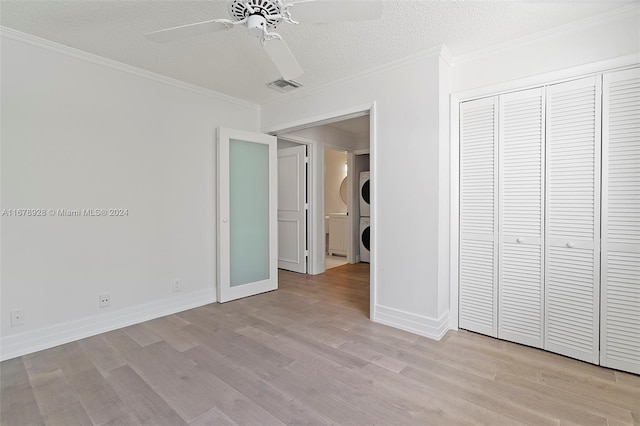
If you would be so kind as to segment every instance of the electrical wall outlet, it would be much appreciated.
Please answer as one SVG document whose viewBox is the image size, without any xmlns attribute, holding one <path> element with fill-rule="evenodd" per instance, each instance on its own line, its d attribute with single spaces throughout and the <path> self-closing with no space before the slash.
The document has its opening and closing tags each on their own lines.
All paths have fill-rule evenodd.
<svg viewBox="0 0 640 426">
<path fill-rule="evenodd" d="M 111 303 L 111 301 L 110 294 L 104 293 L 106 294 L 103 294 L 99 295 L 99 307 L 102 308 L 109 307 Z"/>
<path fill-rule="evenodd" d="M 182 283 L 180 279 L 175 279 L 177 280 L 174 280 L 173 286 L 172 288 L 173 292 L 178 292 L 182 290 Z"/>
<path fill-rule="evenodd" d="M 11 327 L 14 327 L 19 326 L 24 324 L 24 310 L 22 309 L 18 309 L 20 310 L 15 310 L 10 312 L 11 318 Z"/>
</svg>

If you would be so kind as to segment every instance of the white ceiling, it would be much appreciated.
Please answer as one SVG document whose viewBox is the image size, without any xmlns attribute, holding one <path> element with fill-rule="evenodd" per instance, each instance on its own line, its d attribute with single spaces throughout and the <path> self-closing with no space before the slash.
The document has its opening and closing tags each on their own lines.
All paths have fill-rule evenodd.
<svg viewBox="0 0 640 426">
<path fill-rule="evenodd" d="M 257 41 L 242 28 L 200 36 L 167 44 L 157 44 L 147 40 L 144 33 L 164 28 L 228 16 L 225 0 L 193 1 L 4 1 L 0 2 L 0 24 L 30 34 L 104 57 L 256 103 L 268 102 L 282 95 L 265 87 L 266 83 L 279 78 L 279 74 Z M 293 25 L 282 23 L 277 30 L 285 39 L 306 72 L 299 80 L 306 88 L 316 86 L 444 44 L 456 56 L 596 15 L 635 2 L 623 0 L 522 0 L 518 1 L 476 0 L 441 0 L 419 1 L 387 0 L 380 20 L 329 24 Z"/>
<path fill-rule="evenodd" d="M 354 137 L 362 135 L 369 135 L 369 115 L 359 117 L 340 121 L 329 124 L 327 126 L 335 128 L 347 133 Z"/>
</svg>

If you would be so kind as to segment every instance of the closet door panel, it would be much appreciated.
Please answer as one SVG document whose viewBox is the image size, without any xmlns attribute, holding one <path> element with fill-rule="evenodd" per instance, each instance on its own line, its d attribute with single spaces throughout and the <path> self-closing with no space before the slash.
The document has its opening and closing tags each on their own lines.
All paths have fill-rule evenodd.
<svg viewBox="0 0 640 426">
<path fill-rule="evenodd" d="M 544 100 L 542 87 L 500 96 L 499 101 L 499 252 L 499 290 L 498 337 L 504 339 L 542 348 L 543 342 L 543 307 L 544 303 L 543 246 L 544 212 L 543 208 L 544 146 Z"/>
<path fill-rule="evenodd" d="M 601 88 L 599 78 L 591 77 L 570 82 L 549 86 L 547 90 L 546 113 L 546 201 L 545 276 L 545 349 L 596 364 L 599 358 L 599 295 L 600 159 Z"/>
<path fill-rule="evenodd" d="M 496 337 L 497 333 L 497 168 L 497 120 L 496 97 L 462 103 L 460 107 L 460 165 L 460 260 L 459 283 L 459 327 Z"/>
<path fill-rule="evenodd" d="M 603 128 L 602 195 L 602 236 L 601 349 L 600 360 L 602 365 L 640 374 L 640 69 L 633 69 L 603 75 Z"/>
</svg>

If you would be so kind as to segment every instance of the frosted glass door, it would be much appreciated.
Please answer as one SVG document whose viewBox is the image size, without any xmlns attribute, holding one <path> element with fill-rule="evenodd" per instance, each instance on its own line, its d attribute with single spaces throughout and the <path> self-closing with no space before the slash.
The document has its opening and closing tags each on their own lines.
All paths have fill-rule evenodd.
<svg viewBox="0 0 640 426">
<path fill-rule="evenodd" d="M 276 217 L 277 213 L 276 190 L 277 173 L 276 156 L 276 137 L 229 129 L 220 128 L 218 132 L 218 279 L 219 301 L 223 302 L 277 289 L 277 228 Z"/>
</svg>

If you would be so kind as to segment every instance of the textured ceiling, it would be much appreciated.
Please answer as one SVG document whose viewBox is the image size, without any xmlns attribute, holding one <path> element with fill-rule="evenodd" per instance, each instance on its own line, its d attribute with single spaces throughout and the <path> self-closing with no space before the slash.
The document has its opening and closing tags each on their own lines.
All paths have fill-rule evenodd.
<svg viewBox="0 0 640 426">
<path fill-rule="evenodd" d="M 257 41 L 248 35 L 243 27 L 166 44 L 158 44 L 148 41 L 142 34 L 156 30 L 216 18 L 228 18 L 226 1 L 31 1 L 0 1 L 0 24 L 30 34 L 107 58 L 257 103 L 263 103 L 282 95 L 265 87 L 266 83 L 279 78 L 279 74 Z M 298 80 L 307 87 L 319 85 L 444 44 L 456 56 L 602 13 L 635 2 L 622 0 L 574 1 L 512 1 L 460 0 L 420 1 L 386 0 L 381 20 L 373 21 L 299 25 L 280 24 L 278 31 L 285 39 L 306 72 Z"/>
</svg>

